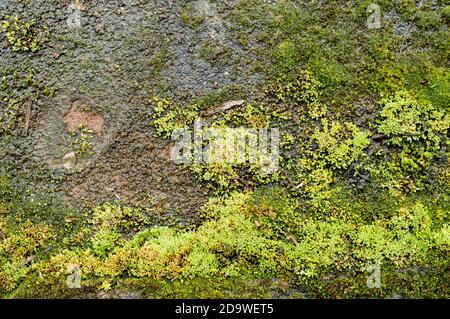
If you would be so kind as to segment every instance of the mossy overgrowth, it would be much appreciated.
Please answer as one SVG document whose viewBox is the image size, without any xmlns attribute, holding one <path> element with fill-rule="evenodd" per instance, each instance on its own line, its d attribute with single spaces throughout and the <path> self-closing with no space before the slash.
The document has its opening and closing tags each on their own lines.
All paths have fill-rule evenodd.
<svg viewBox="0 0 450 319">
<path fill-rule="evenodd" d="M 244 54 L 234 60 L 261 74 L 261 84 L 241 90 L 226 88 L 202 97 L 178 97 L 161 89 L 150 101 L 151 132 L 168 141 L 176 131 L 186 130 L 192 133 L 197 119 L 220 131 L 228 128 L 279 129 L 282 134 L 279 170 L 263 176 L 255 163 L 204 163 L 180 166 L 195 174 L 200 182 L 211 191 L 209 201 L 197 210 L 202 219 L 195 225 L 177 227 L 153 220 L 151 206 L 147 211 L 120 201 L 105 203 L 81 215 L 59 210 L 44 201 L 28 196 L 29 190 L 15 187 L 5 178 L 0 179 L 0 296 L 5 297 L 95 297 L 99 291 L 113 296 L 116 291 L 136 293 L 145 298 L 309 297 L 314 298 L 449 298 L 450 196 L 448 185 L 450 178 L 448 73 L 448 5 L 438 1 L 424 2 L 419 7 L 412 1 L 379 1 L 382 16 L 381 29 L 367 29 L 368 7 L 371 2 L 241 0 L 228 17 L 236 36 L 224 42 L 239 45 Z M 215 68 L 231 64 L 229 49 L 215 41 L 205 42 L 199 55 Z M 164 49 L 150 61 L 151 75 L 158 77 L 167 55 Z M 381 269 L 381 287 L 371 289 L 367 284 L 369 269 L 374 266 Z M 193 29 L 203 24 L 188 7 L 180 18 Z M 69 289 L 67 283 L 75 268 L 80 270 L 81 289 Z M 203 146 L 215 141 L 205 138 Z"/>
<path fill-rule="evenodd" d="M 205 17 L 201 15 L 197 15 L 196 13 L 196 9 L 195 7 L 191 5 L 187 5 L 186 7 L 181 10 L 180 15 L 181 20 L 187 25 L 195 29 L 199 27 L 205 20 Z"/>
<path fill-rule="evenodd" d="M 368 166 L 370 171 L 377 177 L 384 175 L 387 181 L 383 184 L 393 192 L 414 191 L 426 188 L 428 174 L 434 159 L 443 160 L 448 157 L 448 148 L 449 144 L 448 133 L 450 126 L 450 114 L 444 109 L 435 106 L 429 101 L 424 99 L 419 101 L 406 91 L 401 91 L 396 93 L 391 97 L 379 101 L 383 107 L 380 112 L 376 130 L 387 137 L 385 149 L 391 160 L 382 162 L 377 168 L 372 164 Z"/>
<path fill-rule="evenodd" d="M 202 47 L 200 51 L 200 57 L 208 62 L 214 66 L 225 66 L 229 61 L 231 57 L 231 48 L 230 48 L 219 42 L 214 40 L 210 40 L 205 43 Z"/>
<path fill-rule="evenodd" d="M 230 20 L 235 24 L 236 38 L 241 38 L 243 33 L 251 46 L 243 45 L 242 49 L 246 51 L 246 60 L 248 64 L 258 65 L 257 69 L 271 79 L 295 77 L 299 70 L 310 68 L 317 76 L 318 80 L 324 84 L 323 97 L 337 109 L 349 109 L 354 100 L 365 96 L 371 100 L 374 94 L 392 93 L 403 88 L 419 90 L 427 90 L 430 78 L 430 71 L 437 69 L 444 71 L 444 79 L 448 73 L 448 23 L 443 22 L 448 10 L 444 3 L 435 2 L 418 5 L 401 2 L 379 1 L 381 16 L 381 29 L 369 29 L 366 22 L 370 15 L 367 9 L 371 3 L 366 1 L 357 3 L 347 2 L 342 3 L 319 1 L 293 1 L 285 0 L 270 4 L 262 0 L 241 0 L 230 15 Z M 410 33 L 400 34 L 398 21 L 411 26 Z M 429 23 L 420 23 L 422 18 L 436 15 L 437 19 L 428 19 Z M 387 18 L 399 13 L 399 19 Z M 445 90 L 439 90 L 440 94 L 445 94 Z"/>
<path fill-rule="evenodd" d="M 386 187 L 397 194 L 417 191 L 428 187 L 427 175 L 431 166 L 447 158 L 449 142 L 447 135 L 450 125 L 448 111 L 444 108 L 436 107 L 419 92 L 417 98 L 409 91 L 399 91 L 379 100 L 382 107 L 377 117 L 376 123 L 363 130 L 350 121 L 342 121 L 339 114 L 333 114 L 335 110 L 325 104 L 326 99 L 319 92 L 323 86 L 310 71 L 301 71 L 293 80 L 278 80 L 267 86 L 261 98 L 248 97 L 249 102 L 209 118 L 202 118 L 206 106 L 193 103 L 187 107 L 177 106 L 168 100 L 154 99 L 153 125 L 158 133 L 168 139 L 176 129 L 193 130 L 195 120 L 206 121 L 209 126 L 225 132 L 227 128 L 243 127 L 252 128 L 280 128 L 285 132 L 280 159 L 280 170 L 265 178 L 257 173 L 257 165 L 239 164 L 224 161 L 208 165 L 199 163 L 189 166 L 200 178 L 219 193 L 225 193 L 238 189 L 253 188 L 264 184 L 287 180 L 292 191 L 301 196 L 318 196 L 317 204 L 323 206 L 324 199 L 328 196 L 325 190 L 334 184 L 337 177 L 347 174 L 349 168 L 356 174 L 361 170 L 370 172 L 380 188 Z M 379 139 L 386 137 L 383 143 L 377 142 L 373 147 L 383 147 L 380 151 L 370 157 L 366 152 L 372 142 L 370 137 L 374 135 Z M 291 125 L 294 118 L 297 125 Z M 192 150 L 200 145 L 192 145 Z"/>
<path fill-rule="evenodd" d="M 92 140 L 94 136 L 94 132 L 90 129 L 84 126 L 85 125 L 80 125 L 79 129 L 76 132 L 70 133 L 70 144 L 69 146 L 72 151 L 76 152 L 77 156 L 82 157 L 87 157 L 93 155 L 92 146 Z"/>
<path fill-rule="evenodd" d="M 9 45 L 14 52 L 29 52 L 34 53 L 40 50 L 49 40 L 49 31 L 46 27 L 40 28 L 36 19 L 27 20 L 18 16 L 5 16 L 5 17 L 1 24 L 2 30 L 6 36 L 7 41 Z"/>
<path fill-rule="evenodd" d="M 435 107 L 446 108 L 450 108 L 450 73 L 444 69 L 438 69 L 433 71 L 433 72 L 429 74 L 429 87 L 423 91 L 426 91 L 427 98 Z"/>
<path fill-rule="evenodd" d="M 166 138 L 170 138 L 173 132 L 180 129 L 186 129 L 193 123 L 198 116 L 198 105 L 194 104 L 184 108 L 176 105 L 172 99 L 162 98 L 155 96 L 150 99 L 153 106 L 153 113 L 149 116 L 153 119 L 151 123 L 155 126 L 157 135 Z"/>
<path fill-rule="evenodd" d="M 227 193 L 239 188 L 252 187 L 277 181 L 280 173 L 266 174 L 262 171 L 264 167 L 270 166 L 273 161 L 269 150 L 266 157 L 257 157 L 255 161 L 249 161 L 251 150 L 244 144 L 245 151 L 244 158 L 240 160 L 238 155 L 241 133 L 245 135 L 244 142 L 252 139 L 256 140 L 259 136 L 256 129 L 269 129 L 272 119 L 283 117 L 278 110 L 272 111 L 267 107 L 256 103 L 252 104 L 243 103 L 223 116 L 221 114 L 209 116 L 204 116 L 209 107 L 219 107 L 217 103 L 224 102 L 224 98 L 228 96 L 227 92 L 202 99 L 196 99 L 187 106 L 182 106 L 169 99 L 154 97 L 150 100 L 153 109 L 150 115 L 152 119 L 151 124 L 155 128 L 158 135 L 167 139 L 171 138 L 173 134 L 183 130 L 191 135 L 189 147 L 191 165 L 186 166 L 203 182 L 217 194 Z M 255 131 L 240 131 L 239 128 L 246 128 L 255 129 Z M 232 147 L 226 148 L 227 139 L 232 141 Z M 192 137 L 196 133 L 201 141 L 195 141 Z M 216 156 L 218 160 L 202 161 L 206 158 L 214 159 Z M 221 161 L 221 157 L 227 157 L 230 161 Z M 197 128 L 195 123 L 201 121 L 201 127 Z M 203 159 L 200 161 L 194 160 L 199 156 Z M 236 128 L 235 129 L 227 133 L 228 128 Z M 216 134 L 211 134 L 213 129 Z M 200 148 L 200 154 L 196 151 Z M 210 151 L 206 152 L 209 146 Z"/>
<path fill-rule="evenodd" d="M 52 296 L 56 290 L 60 296 L 77 294 L 66 287 L 66 281 L 74 265 L 81 270 L 82 293 L 99 290 L 108 291 L 120 287 L 133 291 L 136 282 L 153 282 L 153 291 L 137 289 L 147 297 L 178 296 L 200 297 L 208 288 L 197 286 L 195 293 L 190 285 L 201 279 L 210 282 L 217 280 L 223 284 L 235 282 L 246 287 L 235 290 L 236 296 L 250 290 L 254 279 L 268 283 L 273 278 L 279 278 L 285 286 L 301 288 L 310 296 L 334 297 L 343 296 L 367 296 L 386 297 L 393 294 L 406 294 L 413 297 L 447 297 L 445 272 L 449 246 L 448 215 L 443 222 L 435 219 L 435 208 L 427 206 L 418 199 L 398 205 L 391 215 L 366 221 L 347 220 L 339 216 L 321 217 L 303 213 L 297 203 L 281 189 L 268 187 L 254 192 L 234 193 L 229 196 L 212 198 L 201 210 L 205 220 L 196 230 L 186 231 L 158 226 L 149 226 L 147 218 L 136 210 L 117 203 L 108 203 L 95 209 L 91 215 L 89 224 L 74 228 L 71 236 L 61 241 L 60 236 L 68 235 L 56 231 L 47 223 L 36 224 L 28 220 L 16 221 L 12 219 L 14 211 L 3 212 L 1 218 L 0 267 L 1 289 L 3 296 Z M 389 278 L 378 291 L 365 287 L 367 265 L 380 265 L 384 277 Z M 421 267 L 421 285 L 416 285 L 417 278 L 405 278 L 402 273 Z M 268 298 L 274 286 L 266 284 L 258 294 Z M 356 278 L 350 291 L 345 279 L 348 275 Z M 2 190 L 2 205 L 6 195 L 11 192 L 10 185 Z M 405 290 L 404 281 L 415 288 Z M 226 292 L 215 291 L 216 296 L 225 296 Z M 442 275 L 440 283 L 434 279 Z M 401 285 L 394 280 L 402 278 Z"/>
</svg>

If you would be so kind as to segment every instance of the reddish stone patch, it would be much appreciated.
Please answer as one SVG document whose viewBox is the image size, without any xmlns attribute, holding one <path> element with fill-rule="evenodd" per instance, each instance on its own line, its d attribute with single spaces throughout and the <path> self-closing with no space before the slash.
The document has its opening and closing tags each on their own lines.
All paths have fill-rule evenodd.
<svg viewBox="0 0 450 319">
<path fill-rule="evenodd" d="M 72 133 L 76 132 L 82 124 L 83 125 L 93 131 L 98 135 L 101 135 L 103 130 L 104 122 L 103 116 L 99 114 L 95 114 L 82 110 L 82 107 L 79 101 L 74 101 L 69 111 L 65 114 L 64 118 L 64 122 L 68 131 Z"/>
</svg>

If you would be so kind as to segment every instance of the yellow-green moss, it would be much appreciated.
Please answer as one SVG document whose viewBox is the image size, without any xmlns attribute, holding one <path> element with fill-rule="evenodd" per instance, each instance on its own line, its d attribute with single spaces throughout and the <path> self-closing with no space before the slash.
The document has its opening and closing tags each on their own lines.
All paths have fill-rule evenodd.
<svg viewBox="0 0 450 319">
<path fill-rule="evenodd" d="M 6 16 L 2 23 L 2 31 L 5 33 L 8 43 L 14 52 L 38 52 L 49 40 L 49 32 L 47 28 L 39 28 L 36 19 L 34 19 L 27 21 L 21 17 L 17 16 Z"/>
</svg>

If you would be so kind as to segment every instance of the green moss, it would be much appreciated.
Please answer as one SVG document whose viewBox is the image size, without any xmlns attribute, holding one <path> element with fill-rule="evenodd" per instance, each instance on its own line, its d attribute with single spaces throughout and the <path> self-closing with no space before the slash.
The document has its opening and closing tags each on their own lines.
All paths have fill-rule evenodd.
<svg viewBox="0 0 450 319">
<path fill-rule="evenodd" d="M 392 160 L 387 163 L 383 163 L 377 167 L 370 167 L 371 172 L 376 176 L 384 180 L 383 185 L 394 191 L 415 191 L 424 187 L 428 171 L 433 159 L 437 156 L 442 156 L 441 151 L 446 149 L 448 145 L 447 131 L 450 126 L 449 114 L 445 110 L 436 108 L 426 100 L 419 102 L 406 91 L 396 93 L 392 98 L 386 98 L 381 101 L 383 108 L 380 113 L 380 119 L 377 127 L 378 131 L 388 137 L 387 143 L 392 146 L 390 155 Z"/>
<path fill-rule="evenodd" d="M 227 128 L 241 128 L 256 129 L 269 128 L 287 117 L 286 112 L 281 112 L 264 105 L 243 103 L 236 107 L 213 116 L 208 115 L 208 111 L 215 107 L 221 107 L 220 103 L 227 102 L 238 94 L 244 94 L 237 88 L 230 87 L 219 91 L 213 92 L 206 97 L 193 99 L 186 107 L 179 106 L 169 99 L 153 98 L 154 109 L 152 126 L 155 126 L 159 136 L 169 138 L 174 131 L 180 129 L 188 129 L 192 133 L 194 120 L 203 118 L 204 129 L 196 134 L 202 135 L 202 145 L 191 145 L 191 152 L 194 159 L 200 157 L 206 160 L 201 162 L 195 161 L 187 166 L 198 178 L 217 194 L 229 193 L 234 190 L 275 182 L 279 180 L 280 172 L 274 172 L 270 174 L 264 174 L 264 168 L 273 167 L 274 161 L 269 153 L 265 159 L 259 156 L 254 160 L 250 158 L 250 150 L 246 149 L 244 160 L 238 158 L 238 138 L 245 133 L 247 139 L 258 139 L 258 131 L 244 133 L 238 130 L 234 131 L 233 136 L 227 136 Z M 233 142 L 234 148 L 223 154 L 225 142 L 229 139 Z M 194 146 L 211 151 L 196 155 Z M 217 133 L 212 133 L 211 129 L 215 129 Z"/>
<path fill-rule="evenodd" d="M 24 20 L 22 17 L 16 16 L 5 16 L 5 19 L 2 23 L 2 31 L 5 33 L 8 43 L 14 52 L 38 52 L 49 40 L 49 31 L 45 28 L 39 28 L 37 24 L 37 20 L 33 19 L 29 21 Z"/>
<path fill-rule="evenodd" d="M 440 70 L 437 70 L 430 74 L 430 82 L 428 87 L 425 91 L 428 100 L 437 108 L 450 108 L 450 73 L 441 68 Z"/>
<path fill-rule="evenodd" d="M 318 75 L 318 79 L 324 86 L 324 87 L 332 90 L 336 90 L 338 88 L 342 85 L 346 85 L 350 81 L 350 77 L 347 73 L 346 68 L 333 57 L 325 57 L 322 51 L 320 54 L 318 54 L 310 59 L 309 63 L 308 63 L 314 73 Z"/>
<path fill-rule="evenodd" d="M 190 105 L 189 107 L 185 108 L 178 106 L 170 99 L 161 99 L 157 97 L 153 97 L 151 101 L 155 112 L 150 116 L 154 119 L 151 124 L 156 128 L 157 135 L 170 139 L 172 132 L 178 129 L 187 129 L 195 120 L 199 114 L 199 108 L 197 104 Z"/>
<path fill-rule="evenodd" d="M 70 148 L 80 157 L 85 157 L 93 155 L 92 148 L 92 141 L 94 134 L 94 132 L 83 125 L 81 125 L 77 132 L 71 133 Z"/>
<path fill-rule="evenodd" d="M 275 64 L 277 69 L 278 69 L 280 74 L 289 74 L 296 65 L 297 67 L 299 60 L 298 62 L 299 57 L 297 52 L 297 48 L 293 41 L 289 40 L 285 40 L 278 44 L 273 50 L 271 57 Z"/>
<path fill-rule="evenodd" d="M 312 136 L 313 143 L 317 143 L 319 154 L 319 158 L 333 167 L 332 168 L 337 169 L 346 168 L 363 155 L 363 151 L 369 144 L 369 133 L 359 130 L 357 126 L 351 123 L 347 123 L 341 124 L 336 122 L 329 124 L 327 118 L 322 121 L 322 130 L 317 129 Z"/>
<path fill-rule="evenodd" d="M 318 119 L 326 114 L 326 107 L 320 102 L 319 91 L 321 84 L 310 71 L 304 71 L 297 75 L 294 81 L 278 81 L 276 89 L 274 90 L 277 97 L 281 102 L 291 104 L 291 108 L 297 109 L 305 107 L 308 114 L 312 119 Z"/>
<path fill-rule="evenodd" d="M 76 297 L 97 296 L 99 290 L 112 296 L 119 290 L 141 293 L 143 297 L 189 298 L 272 297 L 275 290 L 277 295 L 300 297 L 289 290 L 304 291 L 307 297 L 334 298 L 387 298 L 397 295 L 409 298 L 448 298 L 448 268 L 450 196 L 448 190 L 449 170 L 448 53 L 447 6 L 424 3 L 418 8 L 414 1 L 379 1 L 382 12 L 398 12 L 403 22 L 416 25 L 409 35 L 397 35 L 393 21 L 382 20 L 382 29 L 365 29 L 369 1 L 355 3 L 322 2 L 319 9 L 316 1 L 279 1 L 273 4 L 260 0 L 240 0 L 229 15 L 234 36 L 245 56 L 233 69 L 246 76 L 257 70 L 261 76 L 261 84 L 250 88 L 225 87 L 206 95 L 182 100 L 156 97 L 152 99 L 151 123 L 158 136 L 168 139 L 178 129 L 192 130 L 194 120 L 200 117 L 210 126 L 224 131 L 227 127 L 279 128 L 283 136 L 279 172 L 261 175 L 261 163 L 199 163 L 188 168 L 203 184 L 215 193 L 199 211 L 201 222 L 193 228 L 168 226 L 168 222 L 155 222 L 149 211 L 117 202 L 101 205 L 79 220 L 71 214 L 54 221 L 60 210 L 39 200 L 31 201 L 26 190 L 17 189 L 0 178 L 0 294 L 4 297 Z M 34 72 L 27 69 L 18 75 L 8 71 L 2 78 L 1 123 L 8 133 L 21 123 L 22 89 L 34 86 Z M 216 41 L 206 41 L 198 54 L 215 68 L 230 64 L 231 49 Z M 179 14 L 185 25 L 198 29 L 205 19 L 196 15 L 193 6 L 188 6 Z M 367 287 L 367 270 L 369 265 L 380 265 L 382 278 L 381 290 Z M 157 78 L 167 62 L 167 50 L 163 49 L 149 62 L 150 74 Z M 67 276 L 76 264 L 82 271 L 82 289 L 73 291 L 66 287 Z M 246 101 L 228 109 L 220 109 L 226 101 Z M 80 143 L 89 149 L 89 142 L 80 136 Z M 210 138 L 202 146 L 220 141 Z M 8 42 L 14 48 L 18 41 Z"/>
<path fill-rule="evenodd" d="M 381 119 L 379 122 L 378 131 L 390 137 L 390 143 L 397 145 L 404 143 L 409 143 L 422 140 L 428 140 L 431 148 L 438 148 L 449 126 L 449 121 L 447 112 L 435 108 L 429 103 L 425 102 L 421 104 L 407 92 L 403 91 L 397 93 L 390 99 L 383 99 L 381 102 L 384 106 L 380 113 Z"/>
<path fill-rule="evenodd" d="M 203 45 L 200 51 L 200 57 L 208 62 L 212 65 L 217 66 L 223 66 L 227 65 L 231 57 L 231 48 L 227 47 L 219 42 L 211 40 Z"/>
<path fill-rule="evenodd" d="M 422 29 L 426 30 L 439 29 L 439 28 L 442 24 L 442 20 L 441 16 L 439 12 L 433 11 L 419 11 L 416 16 L 417 26 Z"/>
<path fill-rule="evenodd" d="M 448 5 L 443 8 L 442 9 L 441 13 L 443 18 L 444 18 L 447 23 L 450 22 L 450 5 Z"/>
<path fill-rule="evenodd" d="M 150 68 L 151 74 L 152 76 L 157 77 L 162 71 L 165 67 L 167 63 L 169 56 L 169 52 L 167 48 L 163 48 L 158 52 L 154 55 L 150 62 Z"/>
<path fill-rule="evenodd" d="M 439 15 L 446 8 L 424 4 L 419 8 L 411 1 L 396 3 L 388 1 L 377 2 L 382 12 L 389 12 L 395 8 L 405 21 L 421 24 L 419 20 L 425 21 L 420 37 L 413 30 L 412 37 L 395 36 L 393 23 L 384 22 L 382 29 L 372 30 L 361 29 L 365 26 L 368 17 L 367 8 L 370 2 L 341 6 L 333 2 L 323 4 L 319 11 L 313 1 L 305 1 L 301 3 L 295 3 L 291 1 L 282 1 L 270 6 L 262 0 L 241 0 L 230 16 L 238 35 L 245 32 L 251 43 L 257 43 L 261 48 L 250 50 L 246 53 L 255 65 L 260 64 L 259 71 L 271 79 L 295 76 L 299 70 L 308 68 L 312 70 L 325 87 L 322 93 L 325 99 L 333 102 L 336 107 L 347 111 L 349 105 L 362 96 L 367 96 L 367 90 L 378 94 L 391 93 L 405 88 L 407 77 L 410 81 L 407 86 L 421 85 L 422 79 L 411 75 L 418 71 L 428 72 L 423 66 L 417 67 L 416 62 L 425 58 L 436 66 L 445 68 L 448 54 L 448 46 L 446 26 L 437 20 Z M 334 21 L 341 21 L 338 25 Z"/>
<path fill-rule="evenodd" d="M 259 294 L 268 296 L 270 285 L 258 291 L 252 288 L 251 278 L 265 282 L 275 277 L 284 278 L 288 286 L 302 285 L 311 295 L 319 294 L 334 296 L 333 292 L 319 289 L 332 281 L 338 290 L 342 287 L 341 275 L 351 274 L 360 290 L 351 292 L 356 296 L 378 294 L 364 289 L 366 265 L 375 263 L 382 266 L 384 276 L 401 276 L 400 270 L 406 267 L 425 267 L 429 257 L 433 256 L 437 272 L 445 266 L 445 253 L 449 247 L 448 225 L 439 226 L 434 223 L 427 206 L 420 202 L 402 206 L 392 218 L 382 218 L 370 223 L 345 221 L 339 218 L 319 219 L 302 214 L 294 203 L 282 190 L 270 188 L 256 193 L 235 193 L 230 196 L 212 199 L 202 208 L 205 221 L 198 229 L 190 231 L 179 231 L 165 227 L 146 227 L 132 209 L 117 204 L 107 204 L 95 210 L 91 221 L 95 226 L 92 234 L 87 233 L 81 243 L 68 249 L 60 247 L 47 256 L 30 261 L 31 266 L 25 266 L 25 272 L 10 272 L 10 265 L 34 252 L 40 251 L 47 241 L 52 240 L 51 229 L 24 222 L 21 232 L 7 228 L 3 222 L 0 249 L 1 282 L 3 291 L 13 291 L 22 280 L 32 290 L 27 293 L 33 296 L 33 289 L 51 284 L 55 286 L 43 295 L 49 295 L 54 291 L 63 291 L 68 267 L 75 264 L 82 270 L 82 289 L 108 291 L 119 287 L 127 280 L 139 279 L 134 289 L 144 282 L 152 282 L 152 296 L 188 297 L 217 295 L 223 297 L 226 292 L 219 289 L 214 291 L 196 283 L 200 280 L 221 282 L 220 287 L 224 288 L 236 280 L 245 285 L 234 293 L 253 290 L 252 296 Z M 145 229 L 132 236 L 122 231 L 135 226 L 127 223 L 134 220 Z M 430 296 L 430 292 L 414 289 L 411 294 L 415 296 Z M 22 288 L 15 292 L 20 296 Z M 414 284 L 416 277 L 408 282 Z M 37 273 L 41 274 L 39 278 L 33 276 Z"/>
<path fill-rule="evenodd" d="M 265 173 L 264 168 L 270 168 L 276 165 L 271 153 L 267 152 L 267 159 L 263 156 L 257 156 L 251 157 L 252 150 L 245 146 L 245 153 L 237 154 L 240 150 L 238 141 L 252 140 L 256 142 L 259 136 L 257 131 L 251 132 L 238 130 L 228 131 L 223 123 L 213 123 L 212 127 L 216 130 L 217 135 L 208 136 L 210 129 L 204 129 L 203 133 L 204 159 L 209 159 L 201 163 L 194 163 L 188 167 L 198 176 L 201 181 L 206 182 L 208 187 L 218 194 L 228 193 L 235 190 L 245 188 L 252 188 L 262 184 L 267 184 L 272 182 L 276 182 L 279 178 L 279 172 L 275 171 L 269 173 Z M 265 128 L 267 125 L 259 126 L 251 126 L 261 124 L 260 117 L 256 122 L 254 117 L 250 117 L 248 123 L 246 120 L 243 127 Z M 231 148 L 224 147 L 231 141 L 233 143 Z"/>
<path fill-rule="evenodd" d="M 192 5 L 188 5 L 181 11 L 180 16 L 182 20 L 184 23 L 192 28 L 196 29 L 197 28 L 205 21 L 205 17 L 197 15 L 196 16 L 196 11 L 194 7 Z"/>
</svg>

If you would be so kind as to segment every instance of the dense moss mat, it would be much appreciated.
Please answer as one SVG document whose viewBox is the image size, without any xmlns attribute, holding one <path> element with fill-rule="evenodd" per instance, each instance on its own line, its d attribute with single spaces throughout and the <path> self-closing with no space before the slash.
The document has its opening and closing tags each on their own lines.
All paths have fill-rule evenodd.
<svg viewBox="0 0 450 319">
<path fill-rule="evenodd" d="M 124 206 L 119 203 L 109 203 L 95 209 L 86 221 L 76 220 L 68 213 L 63 222 L 33 220 L 33 211 L 43 215 L 42 208 L 33 202 L 16 201 L 6 181 L 2 181 L 2 207 L 0 255 L 2 294 L 11 297 L 55 297 L 96 296 L 97 290 L 113 293 L 137 293 L 142 297 L 266 297 L 282 296 L 299 297 L 387 297 L 398 295 L 405 297 L 448 297 L 448 251 L 450 242 L 448 220 L 436 214 L 439 210 L 433 205 L 426 205 L 418 198 L 397 202 L 376 217 L 363 207 L 371 202 L 353 193 L 354 206 L 336 206 L 332 216 L 314 215 L 302 212 L 295 200 L 279 188 L 263 188 L 255 192 L 237 192 L 227 196 L 213 198 L 201 209 L 205 222 L 194 230 L 184 230 L 158 226 L 149 227 L 146 215 L 138 209 Z M 378 289 L 369 289 L 366 284 L 369 265 L 378 265 L 381 270 L 382 286 Z M 68 289 L 67 282 L 75 269 L 81 269 L 81 289 Z M 21 209 L 22 219 L 16 212 Z M 343 198 L 331 198 L 338 202 Z M 340 196 L 347 191 L 341 190 Z"/>
<path fill-rule="evenodd" d="M 152 208 L 121 202 L 106 203 L 80 215 L 43 196 L 32 197 L 28 188 L 17 188 L 6 174 L 0 179 L 0 294 L 5 297 L 81 297 L 208 298 L 212 297 L 295 298 L 449 298 L 450 196 L 448 185 L 450 180 L 449 45 L 449 1 L 431 1 L 418 5 L 413 1 L 380 1 L 381 29 L 367 29 L 368 1 L 338 3 L 334 1 L 277 1 L 274 5 L 261 0 L 242 0 L 229 12 L 228 19 L 237 41 L 246 54 L 236 57 L 221 43 L 209 42 L 198 54 L 213 66 L 233 65 L 237 69 L 246 66 L 244 72 L 257 72 L 263 76 L 259 86 L 242 88 L 228 87 L 200 98 L 178 98 L 157 89 L 149 101 L 149 127 L 162 139 L 168 139 L 179 129 L 193 130 L 195 120 L 202 116 L 209 125 L 220 130 L 228 127 L 277 128 L 282 132 L 279 170 L 271 174 L 261 174 L 261 163 L 203 163 L 182 167 L 196 176 L 199 184 L 210 190 L 210 200 L 197 210 L 202 222 L 188 227 L 170 227 L 154 221 Z M 204 21 L 191 7 L 181 13 L 181 19 L 192 28 L 198 28 Z M 244 101 L 229 109 L 209 116 L 211 108 L 233 99 Z M 380 269 L 381 286 L 372 287 L 370 281 L 374 267 Z M 69 289 L 75 274 L 80 274 L 81 289 Z M 16 119 L 15 113 L 2 122 L 6 131 Z M 161 73 L 157 61 L 152 66 Z"/>
</svg>

